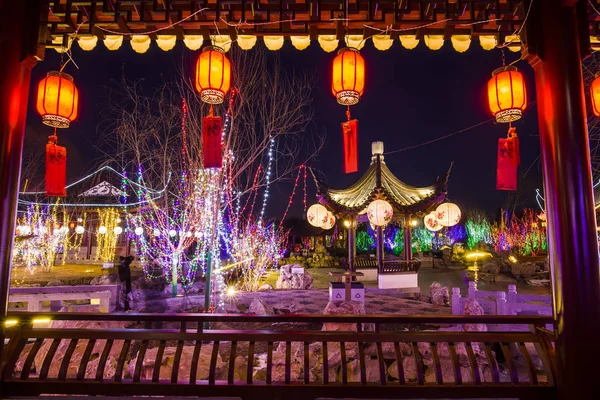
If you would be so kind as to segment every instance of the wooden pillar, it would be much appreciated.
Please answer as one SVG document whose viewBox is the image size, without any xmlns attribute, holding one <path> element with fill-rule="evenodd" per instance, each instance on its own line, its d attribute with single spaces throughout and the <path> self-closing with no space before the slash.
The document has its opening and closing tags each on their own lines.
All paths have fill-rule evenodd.
<svg viewBox="0 0 600 400">
<path fill-rule="evenodd" d="M 376 235 L 377 233 L 376 242 L 376 251 L 378 267 L 378 273 L 382 273 L 383 269 L 384 257 L 384 236 L 383 227 L 381 226 L 377 226 L 376 229 Z"/>
<path fill-rule="evenodd" d="M 348 218 L 349 223 L 349 227 L 347 227 L 347 237 L 348 259 L 348 268 L 350 272 L 355 272 L 356 243 L 356 219 L 355 215 Z"/>
<path fill-rule="evenodd" d="M 411 215 L 409 214 L 405 216 L 404 239 L 404 253 L 406 261 L 412 261 L 412 238 L 411 219 Z"/>
<path fill-rule="evenodd" d="M 91 222 L 86 223 L 88 227 L 86 230 L 88 236 L 87 239 L 88 247 L 87 245 L 86 259 L 89 260 L 91 259 L 92 250 L 93 236 L 93 226 Z"/>
<path fill-rule="evenodd" d="M 0 311 L 4 317 L 7 311 L 14 229 L 15 225 L 23 144 L 30 83 L 30 72 L 36 61 L 40 14 L 42 9 L 40 0 L 29 0 L 25 1 L 0 1 L 0 172 Z"/>
<path fill-rule="evenodd" d="M 600 359 L 600 347 L 597 342 L 600 335 L 600 272 L 588 134 L 586 120 L 586 97 L 590 95 L 584 91 L 581 58 L 589 49 L 587 13 L 587 1 L 545 0 L 533 2 L 531 13 L 526 26 L 527 40 L 525 52 L 535 71 L 535 78 L 546 205 L 549 253 L 554 299 L 554 315 L 557 321 L 556 352 L 557 356 L 559 399 L 572 399 L 575 392 L 580 399 L 598 398 L 600 391 L 597 382 L 597 368 L 581 368 Z"/>
</svg>

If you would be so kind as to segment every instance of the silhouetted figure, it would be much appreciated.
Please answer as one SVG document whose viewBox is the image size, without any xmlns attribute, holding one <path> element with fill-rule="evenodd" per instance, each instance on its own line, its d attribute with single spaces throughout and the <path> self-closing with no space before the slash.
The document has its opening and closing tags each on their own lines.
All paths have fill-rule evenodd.
<svg viewBox="0 0 600 400">
<path fill-rule="evenodd" d="M 122 257 L 121 255 L 120 259 L 120 263 L 118 269 L 119 278 L 122 283 L 126 283 L 125 284 L 124 310 L 126 311 L 130 309 L 129 304 L 128 298 L 128 294 L 132 291 L 131 280 L 131 271 L 130 266 L 132 262 L 136 259 L 132 256 Z"/>
</svg>

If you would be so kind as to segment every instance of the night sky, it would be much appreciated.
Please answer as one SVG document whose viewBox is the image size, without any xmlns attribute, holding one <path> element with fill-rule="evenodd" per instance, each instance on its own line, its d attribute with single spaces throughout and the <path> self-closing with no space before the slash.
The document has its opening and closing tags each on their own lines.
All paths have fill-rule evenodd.
<svg viewBox="0 0 600 400">
<path fill-rule="evenodd" d="M 337 188 L 347 187 L 360 177 L 369 165 L 372 141 L 384 141 L 386 152 L 421 144 L 483 122 L 491 118 L 487 108 L 486 85 L 492 71 L 501 65 L 501 50 L 483 51 L 475 40 L 465 54 L 454 51 L 448 41 L 440 51 L 430 51 L 422 42 L 415 50 L 405 50 L 397 40 L 389 51 L 374 50 L 370 40 L 361 52 L 365 59 L 367 71 L 365 92 L 358 105 L 352 107 L 352 116 L 360 121 L 359 134 L 359 173 L 346 175 L 342 171 L 342 155 L 340 122 L 345 120 L 345 108 L 337 104 L 330 90 L 330 65 L 336 53 L 325 53 L 315 40 L 305 51 L 297 51 L 287 40 L 280 53 L 282 68 L 291 71 L 305 70 L 314 75 L 314 129 L 327 134 L 326 147 L 311 166 L 324 172 L 331 186 Z M 518 208 L 534 206 L 535 188 L 541 188 L 537 112 L 535 103 L 528 108 L 523 119 L 516 124 L 521 144 L 520 186 L 518 193 L 495 190 L 495 180 L 497 139 L 506 136 L 507 125 L 490 122 L 438 142 L 385 156 L 385 161 L 398 178 L 411 185 L 422 186 L 431 184 L 455 162 L 450 179 L 448 198 L 463 209 L 480 208 L 494 215 L 499 207 L 517 204 Z M 79 118 L 70 128 L 59 133 L 60 143 L 68 148 L 68 183 L 96 169 L 103 155 L 97 150 L 108 104 L 109 88 L 118 86 L 124 73 L 129 80 L 144 79 L 144 85 L 150 90 L 161 82 L 176 80 L 179 65 L 193 65 L 198 53 L 188 50 L 180 41 L 174 50 L 163 52 L 154 43 L 146 54 L 136 54 L 126 41 L 118 51 L 108 51 L 101 42 L 92 52 L 85 52 L 73 45 L 73 55 L 79 69 L 70 64 L 65 71 L 73 75 L 80 94 Z M 46 50 L 46 60 L 33 69 L 26 139 L 26 153 L 35 154 L 41 152 L 51 129 L 43 125 L 34 105 L 37 83 L 48 71 L 59 69 L 60 57 L 54 50 Z M 292 183 L 281 183 L 272 190 L 267 214 L 276 217 L 282 215 L 292 188 Z M 529 102 L 536 101 L 532 69 L 526 62 L 516 64 L 526 76 Z M 315 186 L 309 181 L 309 204 L 314 202 Z M 300 198 L 289 215 L 301 213 Z M 506 51 L 507 62 L 517 59 L 518 54 Z"/>
</svg>

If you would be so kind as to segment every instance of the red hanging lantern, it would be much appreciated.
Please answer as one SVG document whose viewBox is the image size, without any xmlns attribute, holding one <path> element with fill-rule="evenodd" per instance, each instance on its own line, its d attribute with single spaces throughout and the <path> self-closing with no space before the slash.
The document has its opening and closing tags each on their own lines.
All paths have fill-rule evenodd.
<svg viewBox="0 0 600 400">
<path fill-rule="evenodd" d="M 518 167 L 520 164 L 520 156 L 519 141 L 515 127 L 510 127 L 508 133 L 507 138 L 499 138 L 498 143 L 497 168 L 497 190 L 517 190 L 517 175 Z"/>
<path fill-rule="evenodd" d="M 47 196 L 66 196 L 66 161 L 67 155 L 65 147 L 56 145 L 58 139 L 55 135 L 49 136 L 49 142 L 46 146 L 46 168 L 45 187 Z"/>
<path fill-rule="evenodd" d="M 210 116 L 203 117 L 202 130 L 203 144 L 204 160 L 203 164 L 204 168 L 222 168 L 222 132 L 223 130 L 221 117 L 209 115 Z"/>
<path fill-rule="evenodd" d="M 68 128 L 71 122 L 77 118 L 78 102 L 78 91 L 71 76 L 65 73 L 56 71 L 52 71 L 39 83 L 38 88 L 36 107 L 41 116 L 44 124 L 57 128 Z"/>
<path fill-rule="evenodd" d="M 353 173 L 358 171 L 358 120 L 349 120 L 349 121 L 342 123 L 342 128 L 344 152 L 343 167 L 345 173 Z"/>
<path fill-rule="evenodd" d="M 495 117 L 497 122 L 508 123 L 521 119 L 523 111 L 527 108 L 527 99 L 525 82 L 522 74 L 514 66 L 503 66 L 493 72 L 492 77 L 488 82 L 488 97 L 490 110 Z"/>
<path fill-rule="evenodd" d="M 590 87 L 590 97 L 591 95 L 592 108 L 594 115 L 599 116 L 600 116 L 600 76 L 596 76 Z"/>
<path fill-rule="evenodd" d="M 230 62 L 224 54 L 223 50 L 217 47 L 207 46 L 201 53 L 196 64 L 196 88 L 200 94 L 201 100 L 209 104 L 221 104 L 224 100 L 224 96 L 230 90 L 231 76 L 231 69 Z"/>
<path fill-rule="evenodd" d="M 357 104 L 364 91 L 365 81 L 365 66 L 363 57 L 359 54 L 358 50 L 351 48 L 344 48 L 339 51 L 333 62 L 332 75 L 332 92 L 336 98 L 339 104 L 348 106 Z"/>
</svg>

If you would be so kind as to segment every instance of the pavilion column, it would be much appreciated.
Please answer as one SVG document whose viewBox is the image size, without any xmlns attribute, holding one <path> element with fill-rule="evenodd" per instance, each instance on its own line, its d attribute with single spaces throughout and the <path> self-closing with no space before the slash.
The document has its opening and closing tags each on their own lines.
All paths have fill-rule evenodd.
<svg viewBox="0 0 600 400">
<path fill-rule="evenodd" d="M 0 1 L 0 172 L 0 311 L 5 317 L 7 309 L 10 280 L 11 259 L 17 206 L 21 163 L 30 81 L 31 68 L 35 65 L 39 25 L 39 17 L 41 13 L 41 0 L 26 1 Z"/>
<path fill-rule="evenodd" d="M 87 243 L 88 243 L 87 247 L 86 258 L 87 260 L 91 260 L 92 249 L 93 237 L 92 230 L 93 232 L 93 226 L 91 222 L 88 222 L 88 228 L 86 229 L 87 237 Z"/>
<path fill-rule="evenodd" d="M 574 7 L 575 1 L 557 0 L 534 1 L 526 29 L 527 35 L 527 56 L 535 71 L 535 75 L 546 206 L 549 254 L 554 296 L 554 313 L 557 323 L 556 351 L 557 355 L 559 398 L 572 399 L 575 392 L 580 399 L 598 398 L 597 369 L 586 367 L 600 359 L 600 282 L 598 249 L 588 134 L 586 120 L 586 95 L 583 82 L 578 23 L 586 36 L 581 36 L 584 52 L 588 49 L 587 1 L 581 1 Z"/>
<path fill-rule="evenodd" d="M 349 272 L 355 272 L 356 242 L 356 217 L 352 215 L 349 219 L 350 225 L 347 230 L 348 264 Z"/>
<path fill-rule="evenodd" d="M 384 235 L 383 226 L 377 226 L 376 229 L 377 236 L 376 239 L 376 251 L 378 267 L 378 272 L 381 273 L 383 272 L 384 252 Z"/>
<path fill-rule="evenodd" d="M 411 261 L 412 259 L 412 242 L 411 219 L 411 215 L 409 214 L 405 216 L 404 242 L 404 246 L 405 260 L 407 261 Z"/>
</svg>

